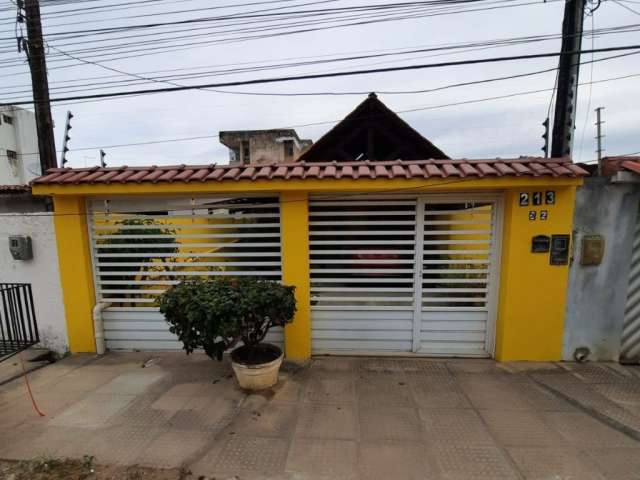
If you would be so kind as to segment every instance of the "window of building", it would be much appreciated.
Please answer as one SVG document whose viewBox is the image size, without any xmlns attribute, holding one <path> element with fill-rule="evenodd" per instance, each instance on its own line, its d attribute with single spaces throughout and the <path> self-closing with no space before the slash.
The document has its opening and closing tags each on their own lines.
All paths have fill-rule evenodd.
<svg viewBox="0 0 640 480">
<path fill-rule="evenodd" d="M 2 114 L 2 119 L 3 123 L 5 123 L 11 125 L 13 124 L 13 117 L 10 116 L 5 114 Z"/>
<path fill-rule="evenodd" d="M 17 153 L 14 151 L 10 150 L 6 150 L 6 153 L 8 160 L 17 160 Z"/>
<path fill-rule="evenodd" d="M 294 144 L 293 140 L 284 140 L 283 142 L 284 148 L 284 152 L 285 158 L 289 159 L 293 157 L 294 153 Z"/>
<path fill-rule="evenodd" d="M 243 163 L 247 164 L 251 162 L 250 153 L 250 144 L 248 140 L 243 140 L 242 143 L 242 159 Z"/>
</svg>

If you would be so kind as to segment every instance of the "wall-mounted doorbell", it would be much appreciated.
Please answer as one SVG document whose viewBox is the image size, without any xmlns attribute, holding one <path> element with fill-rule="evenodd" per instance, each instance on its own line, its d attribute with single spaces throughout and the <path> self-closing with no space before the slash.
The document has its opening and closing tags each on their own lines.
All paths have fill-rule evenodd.
<svg viewBox="0 0 640 480">
<path fill-rule="evenodd" d="M 569 260 L 570 235 L 566 234 L 557 234 L 551 236 L 550 257 L 550 265 L 567 265 Z"/>
</svg>

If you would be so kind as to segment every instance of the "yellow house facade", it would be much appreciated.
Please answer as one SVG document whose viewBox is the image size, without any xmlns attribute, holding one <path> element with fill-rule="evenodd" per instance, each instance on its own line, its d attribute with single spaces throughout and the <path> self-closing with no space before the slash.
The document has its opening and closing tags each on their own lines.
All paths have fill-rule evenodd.
<svg viewBox="0 0 640 480">
<path fill-rule="evenodd" d="M 158 316 L 153 295 L 190 276 L 255 275 L 295 285 L 298 309 L 294 322 L 272 340 L 283 344 L 289 360 L 306 360 L 313 354 L 491 357 L 500 360 L 560 360 L 575 191 L 585 171 L 563 159 L 520 158 L 509 160 L 433 160 L 295 163 L 268 165 L 54 169 L 33 182 L 33 194 L 53 197 L 57 245 L 71 352 L 95 352 L 96 344 L 92 312 L 97 302 L 107 303 L 104 325 L 108 349 L 180 348 Z M 127 217 L 138 219 L 115 233 L 112 227 Z"/>
</svg>

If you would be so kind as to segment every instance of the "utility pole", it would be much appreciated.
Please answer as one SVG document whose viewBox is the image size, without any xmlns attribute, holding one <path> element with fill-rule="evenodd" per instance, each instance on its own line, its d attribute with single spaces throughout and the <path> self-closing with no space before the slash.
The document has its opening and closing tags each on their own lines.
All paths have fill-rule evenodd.
<svg viewBox="0 0 640 480">
<path fill-rule="evenodd" d="M 48 169 L 57 167 L 57 163 L 53 130 L 53 124 L 50 107 L 50 102 L 46 63 L 39 0 L 24 0 L 24 16 L 26 21 L 27 33 L 26 51 L 30 68 L 38 139 L 40 165 L 43 173 Z"/>
<path fill-rule="evenodd" d="M 597 134 L 596 138 L 597 142 L 597 151 L 596 149 L 598 164 L 598 172 L 601 176 L 603 170 L 602 157 L 603 150 L 602 145 L 602 140 L 604 136 L 602 133 L 602 126 L 605 122 L 601 120 L 601 112 L 605 107 L 597 107 L 595 110 L 597 116 L 597 120 L 595 124 L 597 129 Z"/>
<path fill-rule="evenodd" d="M 572 156 L 573 136 L 575 127 L 580 59 L 580 51 L 582 42 L 583 22 L 585 6 L 585 0 L 566 0 L 562 30 L 562 37 L 561 54 L 559 61 L 558 81 L 552 140 L 551 157 Z"/>
</svg>

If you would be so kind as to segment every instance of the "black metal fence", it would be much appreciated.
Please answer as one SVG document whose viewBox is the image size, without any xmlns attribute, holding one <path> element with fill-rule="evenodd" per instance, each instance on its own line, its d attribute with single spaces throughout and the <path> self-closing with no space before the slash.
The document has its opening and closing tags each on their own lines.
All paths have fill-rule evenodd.
<svg viewBox="0 0 640 480">
<path fill-rule="evenodd" d="M 31 288 L 31 284 L 7 283 L 0 283 L 0 361 L 5 359 L 39 342 L 39 337 Z"/>
</svg>

